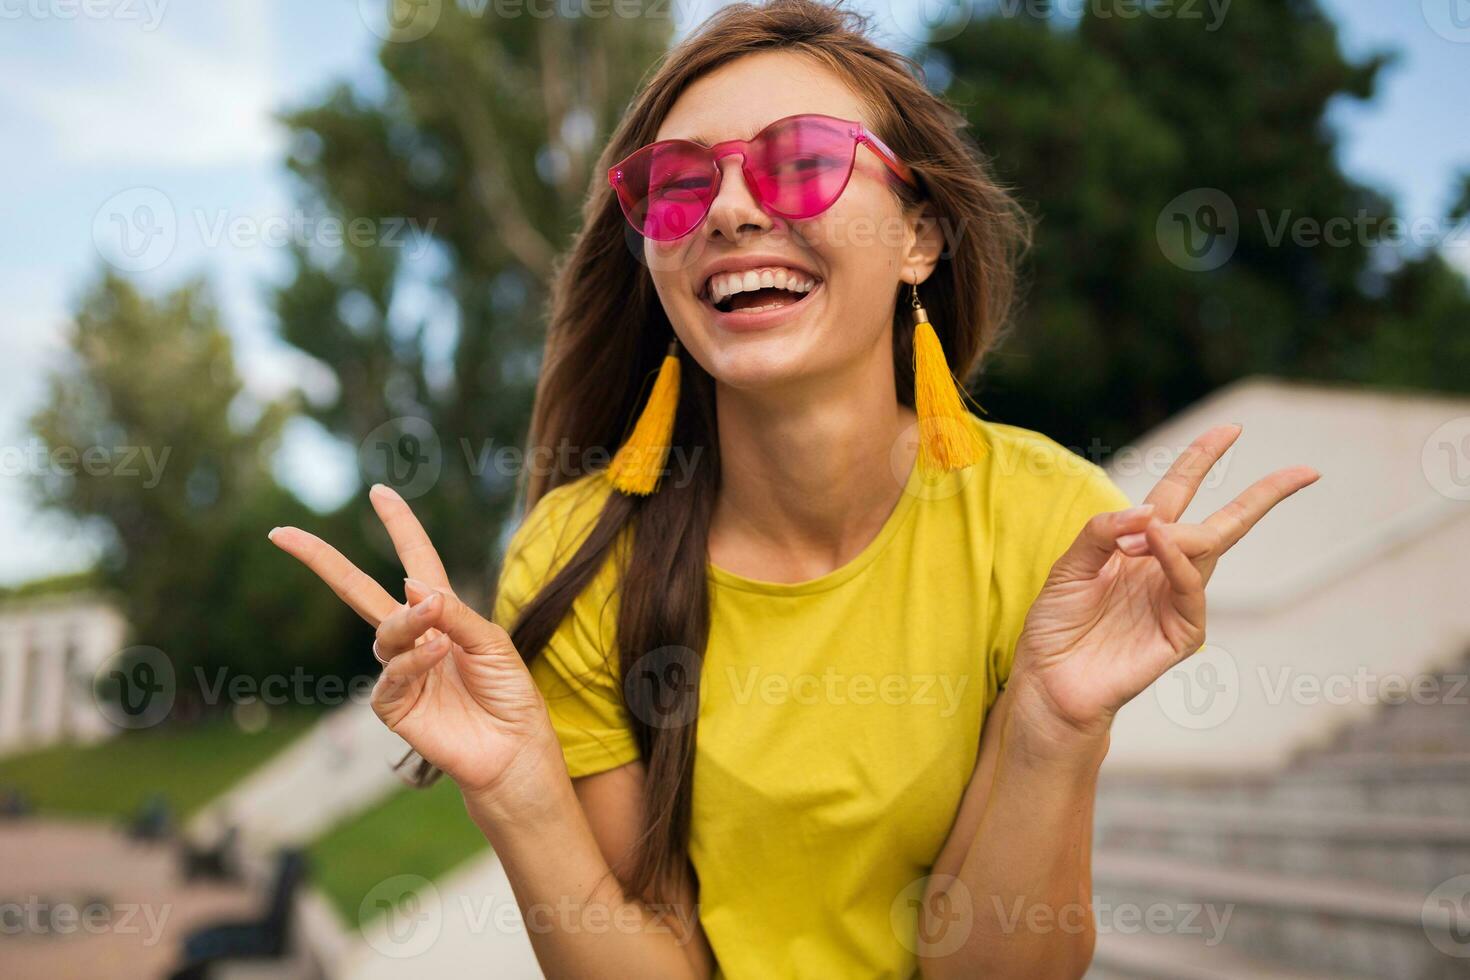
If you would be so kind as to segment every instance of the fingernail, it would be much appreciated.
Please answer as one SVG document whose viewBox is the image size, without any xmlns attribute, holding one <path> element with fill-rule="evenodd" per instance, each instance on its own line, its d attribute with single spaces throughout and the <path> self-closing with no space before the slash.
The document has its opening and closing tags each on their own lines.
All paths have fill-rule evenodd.
<svg viewBox="0 0 1470 980">
<path fill-rule="evenodd" d="M 1117 538 L 1116 543 L 1118 547 L 1126 550 L 1142 546 L 1146 543 L 1146 535 L 1142 533 L 1131 533 Z"/>
<path fill-rule="evenodd" d="M 1153 511 L 1154 507 L 1153 503 L 1145 503 L 1145 504 L 1128 509 L 1119 513 L 1119 521 L 1127 521 L 1149 514 Z"/>
<path fill-rule="evenodd" d="M 433 593 L 413 606 L 413 615 L 418 618 L 424 618 L 429 615 L 436 601 L 439 597 L 437 593 Z"/>
<path fill-rule="evenodd" d="M 440 634 L 427 642 L 425 645 L 428 651 L 432 653 L 438 653 L 448 645 L 448 639 L 446 635 Z"/>
<path fill-rule="evenodd" d="M 370 489 L 370 496 L 374 494 L 383 495 L 391 499 L 401 499 L 397 492 L 387 485 L 380 483 L 376 483 Z"/>
<path fill-rule="evenodd" d="M 269 531 L 267 536 L 269 540 L 273 541 L 276 534 L 282 530 L 282 528 L 278 526 Z"/>
<path fill-rule="evenodd" d="M 434 591 L 427 585 L 419 580 L 412 578 L 405 578 L 404 583 L 406 590 L 415 591 L 426 594 Z"/>
</svg>

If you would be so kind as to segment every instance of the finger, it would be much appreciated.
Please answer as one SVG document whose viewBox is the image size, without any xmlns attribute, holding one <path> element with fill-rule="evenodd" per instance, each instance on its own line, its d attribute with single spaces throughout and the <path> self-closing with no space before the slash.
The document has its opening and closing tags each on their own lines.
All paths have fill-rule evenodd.
<svg viewBox="0 0 1470 980">
<path fill-rule="evenodd" d="M 1095 575 L 1108 560 L 1116 549 L 1118 537 L 1143 526 L 1156 509 L 1151 503 L 1137 507 L 1097 514 L 1085 524 L 1072 544 L 1056 562 L 1053 571 L 1065 578 L 1086 578 Z"/>
<path fill-rule="evenodd" d="M 449 580 L 443 563 L 426 532 L 409 506 L 396 491 L 384 484 L 375 484 L 369 494 L 370 501 L 388 533 L 405 570 L 409 576 L 439 588 L 449 588 Z"/>
<path fill-rule="evenodd" d="M 1206 519 L 1203 523 L 1218 530 L 1222 540 L 1222 553 L 1239 541 L 1262 517 L 1283 500 L 1319 479 L 1321 473 L 1308 466 L 1297 466 L 1279 470 L 1257 481 L 1230 502 Z"/>
<path fill-rule="evenodd" d="M 404 579 L 406 599 L 411 604 L 417 603 L 435 594 L 434 590 L 427 585 L 415 579 L 408 578 Z M 443 634 L 437 627 L 432 627 L 426 631 L 426 636 L 432 637 Z M 452 595 L 452 590 L 448 593 Z"/>
<path fill-rule="evenodd" d="M 1173 463 L 1170 468 L 1144 499 L 1156 505 L 1158 518 L 1166 524 L 1178 521 L 1197 491 L 1204 477 L 1236 440 L 1243 429 L 1238 423 L 1213 427 L 1197 438 Z"/>
<path fill-rule="evenodd" d="M 435 616 L 431 617 L 431 624 L 446 633 L 452 641 L 473 656 L 518 656 L 506 631 L 478 614 L 450 592 L 440 592 L 442 601 Z M 409 580 L 405 583 L 411 594 L 419 594 L 437 591 L 416 580 Z"/>
<path fill-rule="evenodd" d="M 1191 597 L 1203 594 L 1204 581 L 1201 573 L 1172 538 L 1170 529 L 1174 525 L 1152 524 L 1144 530 L 1150 551 L 1159 563 L 1174 592 L 1181 596 Z"/>
<path fill-rule="evenodd" d="M 376 639 L 377 651 L 381 659 L 389 661 L 407 652 L 419 644 L 442 603 L 442 598 L 435 594 L 411 606 L 402 606 L 379 625 Z"/>
<path fill-rule="evenodd" d="M 1216 529 L 1204 525 L 1176 524 L 1166 525 L 1170 537 L 1191 561 L 1219 552 L 1221 548 L 1221 536 Z M 1119 549 L 1129 556 L 1137 557 L 1150 554 L 1145 532 L 1140 531 L 1121 536 L 1117 541 Z"/>
<path fill-rule="evenodd" d="M 400 605 L 375 581 L 359 569 L 336 549 L 315 535 L 293 527 L 277 527 L 267 535 L 272 543 L 304 564 L 329 586 L 343 601 L 371 625 L 376 627 Z"/>
<path fill-rule="evenodd" d="M 395 658 L 384 668 L 374 695 L 375 705 L 381 714 L 385 711 L 391 712 L 398 702 L 408 696 L 416 696 L 428 672 L 444 658 L 451 648 L 450 642 L 443 634 Z"/>
</svg>

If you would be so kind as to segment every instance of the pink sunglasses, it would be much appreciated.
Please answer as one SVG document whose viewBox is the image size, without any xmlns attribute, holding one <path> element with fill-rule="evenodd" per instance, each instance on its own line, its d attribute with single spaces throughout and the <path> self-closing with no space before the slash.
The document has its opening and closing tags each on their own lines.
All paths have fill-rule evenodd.
<svg viewBox="0 0 1470 980">
<path fill-rule="evenodd" d="M 917 188 L 913 172 L 876 136 L 859 123 L 816 114 L 799 114 L 774 121 L 749 140 L 729 140 L 708 147 L 690 140 L 666 139 L 640 148 L 608 171 L 608 179 L 632 228 L 645 237 L 664 242 L 677 240 L 697 228 L 707 215 L 721 186 L 720 158 L 739 153 L 744 180 L 762 210 L 788 220 L 805 220 L 833 206 L 851 178 L 858 144 L 866 144 L 897 178 Z"/>
</svg>

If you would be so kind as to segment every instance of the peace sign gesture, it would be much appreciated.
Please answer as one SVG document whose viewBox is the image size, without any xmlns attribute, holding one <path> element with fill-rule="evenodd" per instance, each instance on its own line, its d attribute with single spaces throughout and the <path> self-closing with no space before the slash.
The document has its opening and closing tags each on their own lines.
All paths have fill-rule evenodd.
<svg viewBox="0 0 1470 980">
<path fill-rule="evenodd" d="M 1044 586 L 1029 611 L 1018 644 L 1009 688 L 1018 689 L 1017 706 L 1029 723 L 1047 734 L 1103 736 L 1117 710 L 1204 643 L 1206 620 L 1205 588 L 1219 559 L 1277 504 L 1321 476 L 1308 466 L 1288 467 L 1262 478 L 1198 525 L 1177 523 L 1208 472 L 1241 434 L 1239 425 L 1225 425 L 1207 430 L 1179 457 L 1138 508 L 1096 515 L 1085 525 L 1071 546 L 1055 563 Z"/>
<path fill-rule="evenodd" d="M 511 805 L 533 801 L 541 789 L 540 780 L 561 765 L 561 754 L 541 695 L 507 633 L 466 606 L 454 593 L 439 555 L 406 502 L 388 486 L 376 485 L 369 496 L 409 577 L 404 581 L 410 605 L 400 603 L 328 543 L 309 533 L 289 526 L 272 530 L 269 540 L 307 566 L 378 631 L 374 651 L 385 667 L 373 690 L 372 705 L 380 719 L 428 761 L 452 777 L 465 792 L 485 795 Z"/>
</svg>

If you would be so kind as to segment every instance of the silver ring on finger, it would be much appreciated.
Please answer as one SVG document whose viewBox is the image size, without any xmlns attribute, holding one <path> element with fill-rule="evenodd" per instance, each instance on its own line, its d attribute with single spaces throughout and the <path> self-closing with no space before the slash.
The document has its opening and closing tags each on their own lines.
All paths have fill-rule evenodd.
<svg viewBox="0 0 1470 980">
<path fill-rule="evenodd" d="M 372 653 L 374 657 L 383 667 L 387 667 L 389 665 L 389 661 L 383 658 L 379 651 L 378 640 L 375 638 L 372 645 Z"/>
</svg>

